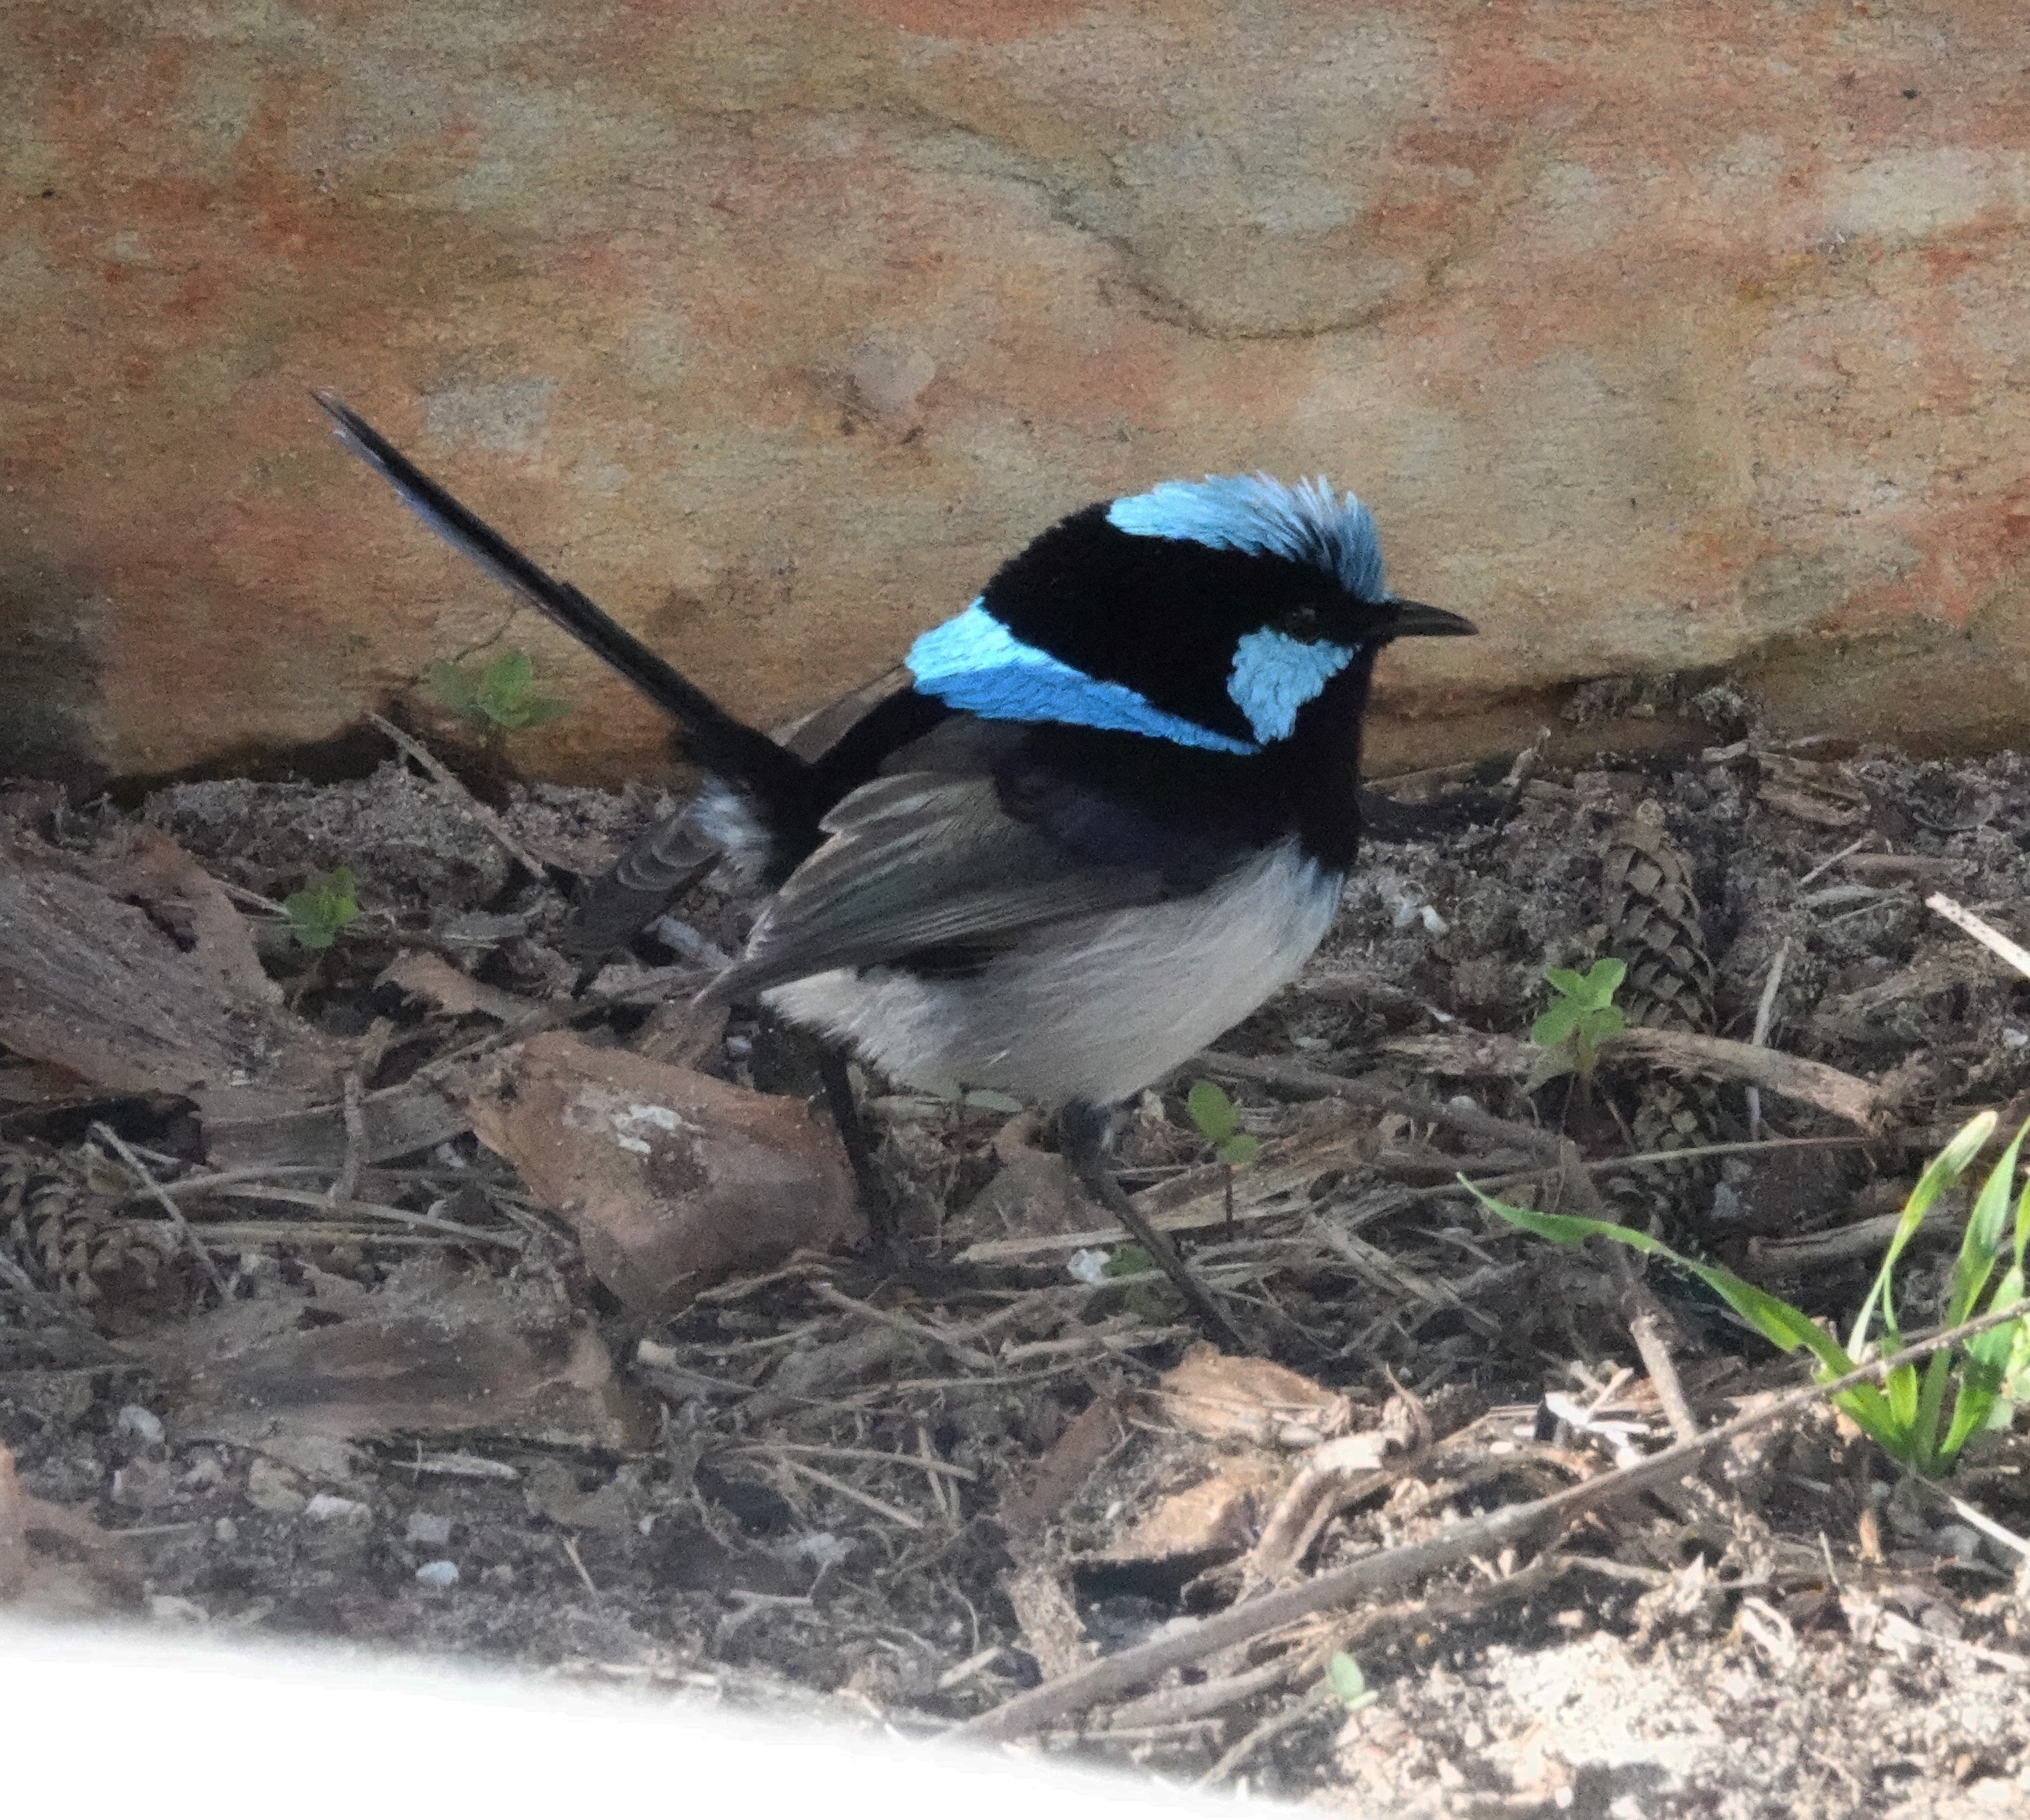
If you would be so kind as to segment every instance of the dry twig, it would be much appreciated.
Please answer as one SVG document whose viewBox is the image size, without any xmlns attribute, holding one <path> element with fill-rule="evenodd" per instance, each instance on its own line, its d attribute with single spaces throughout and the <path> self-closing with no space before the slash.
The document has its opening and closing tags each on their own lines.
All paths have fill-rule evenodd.
<svg viewBox="0 0 2030 1820">
<path fill-rule="evenodd" d="M 2016 969 L 2019 973 L 2030 978 L 2030 952 L 1946 894 L 1937 891 L 1926 899 L 1927 906 L 1958 927 Z"/>
<path fill-rule="evenodd" d="M 429 776 L 448 798 L 458 805 L 537 881 L 548 877 L 543 862 L 522 846 L 495 810 L 478 800 L 456 776 L 421 743 L 380 715 L 370 712 L 366 718 Z"/>
<path fill-rule="evenodd" d="M 113 1149 L 143 1185 L 143 1188 L 165 1210 L 184 1247 L 203 1267 L 224 1302 L 231 1297 L 228 1283 L 207 1248 L 198 1240 L 179 1205 L 156 1179 L 131 1146 L 106 1123 L 96 1121 L 91 1128 L 94 1135 Z"/>
</svg>

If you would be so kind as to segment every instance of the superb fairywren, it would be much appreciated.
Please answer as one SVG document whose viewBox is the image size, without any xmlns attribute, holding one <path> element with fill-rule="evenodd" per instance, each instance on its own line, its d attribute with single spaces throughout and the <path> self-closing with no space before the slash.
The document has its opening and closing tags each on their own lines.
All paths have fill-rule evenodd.
<svg viewBox="0 0 2030 1820">
<path fill-rule="evenodd" d="M 1260 475 L 1169 482 L 1072 514 L 1005 564 L 968 609 L 917 638 L 905 660 L 909 680 L 806 759 L 731 716 L 572 588 L 545 575 L 332 396 L 318 395 L 342 439 L 384 475 L 424 520 L 608 661 L 673 716 L 680 746 L 711 777 L 697 804 L 636 843 L 593 907 L 623 940 L 660 913 L 672 889 L 720 862 L 768 895 L 741 958 L 706 990 L 711 998 L 756 997 L 790 1022 L 848 1044 L 883 1073 L 926 1091 L 988 1088 L 1057 1107 L 1079 1173 L 1117 1213 L 1128 1204 L 1099 1161 L 1110 1107 L 1188 1059 L 1292 978 L 1326 932 L 1359 843 L 1360 728 L 1376 655 L 1393 638 L 1472 632 L 1459 616 L 1389 596 L 1374 520 L 1361 502 L 1316 480 L 1291 488 Z"/>
</svg>

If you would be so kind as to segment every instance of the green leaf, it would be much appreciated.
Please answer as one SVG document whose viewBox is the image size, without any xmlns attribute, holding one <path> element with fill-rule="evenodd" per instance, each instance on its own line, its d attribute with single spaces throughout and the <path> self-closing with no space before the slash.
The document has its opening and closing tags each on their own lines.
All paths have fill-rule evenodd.
<svg viewBox="0 0 2030 1820">
<path fill-rule="evenodd" d="M 1344 1652 L 1334 1652 L 1326 1664 L 1326 1680 L 1332 1692 L 1348 1712 L 1358 1710 L 1377 1700 L 1378 1695 L 1366 1684 L 1363 1673 L 1353 1658 Z"/>
<path fill-rule="evenodd" d="M 1532 1024 L 1530 1034 L 1532 1042 L 1545 1048 L 1555 1048 L 1566 1042 L 1577 1031 L 1583 1009 L 1570 998 L 1556 1000 Z"/>
<path fill-rule="evenodd" d="M 1262 1148 L 1262 1141 L 1251 1134 L 1236 1133 L 1217 1146 L 1217 1154 L 1221 1161 L 1231 1166 L 1240 1167 L 1252 1160 Z"/>
<path fill-rule="evenodd" d="M 1485 1193 L 1462 1175 L 1458 1178 L 1482 1204 L 1506 1222 L 1559 1243 L 1575 1245 L 1595 1238 L 1612 1241 L 1645 1254 L 1661 1256 L 1701 1279 L 1767 1338 L 1787 1353 L 1801 1347 L 1811 1351 L 1833 1376 L 1853 1369 L 1849 1354 L 1798 1308 L 1724 1270 L 1682 1256 L 1648 1233 L 1611 1223 L 1575 1215 L 1546 1214 L 1501 1202 Z"/>
<path fill-rule="evenodd" d="M 1909 1435 L 1894 1420 L 1885 1398 L 1875 1386 L 1862 1383 L 1834 1397 L 1834 1404 L 1857 1424 L 1868 1436 L 1894 1457 L 1902 1460 L 1909 1457 Z"/>
<path fill-rule="evenodd" d="M 1102 1275 L 1110 1278 L 1123 1277 L 1142 1274 L 1156 1268 L 1154 1260 L 1141 1245 L 1125 1243 L 1116 1249 L 1102 1270 Z"/>
<path fill-rule="evenodd" d="M 506 731 L 522 731 L 555 720 L 569 710 L 564 704 L 552 698 L 530 694 L 511 702 L 484 698 L 480 705 L 485 718 Z"/>
<path fill-rule="evenodd" d="M 502 651 L 488 664 L 483 673 L 481 687 L 482 694 L 491 702 L 504 706 L 512 705 L 527 694 L 534 681 L 534 663 L 526 653 L 515 648 Z"/>
<path fill-rule="evenodd" d="M 1962 1174 L 1994 1132 L 1997 1115 L 1987 1110 L 1969 1121 L 1928 1165 L 1911 1192 L 1872 1286 L 1850 1331 L 1849 1349 L 1857 1353 L 1864 1345 L 1876 1307 L 1883 1308 L 1891 1334 L 1895 1332 L 1891 1286 L 1894 1265 L 1939 1196 Z"/>
<path fill-rule="evenodd" d="M 1619 958 L 1603 958 L 1596 961 L 1581 982 L 1581 995 L 1589 1008 L 1606 1007 L 1626 979 L 1627 965 Z"/>
<path fill-rule="evenodd" d="M 1965 1345 L 1965 1357 L 1958 1375 L 1951 1424 L 1937 1450 L 1941 1466 L 1950 1466 L 1972 1436 L 1989 1425 L 1998 1407 L 2005 1402 L 2002 1393 L 2007 1381 L 2010 1355 L 2019 1335 L 2030 1331 L 2023 1323 L 2002 1326 L 1972 1337 Z"/>
<path fill-rule="evenodd" d="M 284 899 L 283 907 L 290 935 L 301 947 L 314 951 L 329 948 L 345 927 L 359 914 L 354 877 L 348 869 L 341 866 L 313 878 L 306 888 Z"/>
<path fill-rule="evenodd" d="M 1497 1200 L 1459 1178 L 1479 1203 L 1501 1219 L 1555 1242 L 1571 1244 L 1601 1238 L 1668 1260 L 1703 1281 L 1746 1321 L 1785 1351 L 1809 1350 L 1820 1383 L 1850 1374 L 1879 1312 L 1885 1353 L 1900 1351 L 1904 1343 L 1894 1306 L 1894 1271 L 1902 1252 L 1939 1196 L 1965 1172 L 1995 1131 L 1995 1115 L 1985 1112 L 1969 1122 L 1928 1165 L 1910 1194 L 1854 1326 L 1850 1347 L 1842 1348 L 1794 1306 L 1723 1269 L 1684 1257 L 1645 1232 L 1576 1215 L 1545 1214 Z M 2019 1401 L 2030 1397 L 2030 1312 L 2023 1318 L 1974 1336 L 1961 1346 L 1885 1371 L 1880 1387 L 1865 1383 L 1848 1386 L 1833 1401 L 1891 1457 L 1913 1472 L 1934 1476 L 1950 1468 L 1976 1433 L 2011 1424 Z M 2009 1261 L 1987 1303 L 1990 1313 L 2024 1306 L 2026 1250 L 2030 1250 L 2030 1182 L 2017 1195 L 2012 1226 L 2010 1197 L 2028 1121 L 1986 1178 L 1971 1210 L 1946 1312 L 1952 1326 L 1972 1316 L 1998 1266 Z"/>
<path fill-rule="evenodd" d="M 512 649 L 501 651 L 482 665 L 460 667 L 442 662 L 432 664 L 426 675 L 430 693 L 442 704 L 474 724 L 515 732 L 545 724 L 569 711 L 567 703 L 534 693 L 534 667 L 526 652 Z"/>
<path fill-rule="evenodd" d="M 1968 1319 L 2002 1252 L 2008 1221 L 2010 1195 L 2024 1134 L 2021 1129 L 1983 1185 L 1971 1210 L 1954 1268 L 1944 1324 L 1954 1327 Z"/>
<path fill-rule="evenodd" d="M 1584 978 L 1573 970 L 1547 966 L 1544 977 L 1562 998 L 1569 1000 L 1584 1000 L 1586 991 L 1586 983 Z"/>
<path fill-rule="evenodd" d="M 1908 1429 L 1915 1424 L 1918 1407 L 1919 1376 L 1915 1364 L 1907 1364 L 1894 1368 L 1884 1375 L 1883 1387 L 1892 1418 L 1900 1428 Z"/>
<path fill-rule="evenodd" d="M 431 663 L 426 672 L 426 686 L 432 696 L 446 708 L 464 718 L 472 719 L 479 714 L 479 686 L 477 676 L 448 662 L 440 661 Z"/>
<path fill-rule="evenodd" d="M 1239 1116 L 1229 1096 L 1218 1085 L 1207 1079 L 1195 1082 L 1187 1096 L 1187 1111 L 1198 1131 L 1215 1146 L 1231 1137 L 1239 1129 Z"/>
</svg>

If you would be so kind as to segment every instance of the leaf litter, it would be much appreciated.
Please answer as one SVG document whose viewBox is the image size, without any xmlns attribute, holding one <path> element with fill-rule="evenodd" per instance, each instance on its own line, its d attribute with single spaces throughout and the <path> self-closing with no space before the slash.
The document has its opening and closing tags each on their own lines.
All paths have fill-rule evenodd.
<svg viewBox="0 0 2030 1820">
<path fill-rule="evenodd" d="M 743 910 L 701 886 L 664 932 L 589 982 L 560 941 L 572 880 L 597 871 L 657 810 L 654 794 L 504 787 L 392 766 L 348 784 L 180 784 L 127 813 L 17 785 L 0 805 L 0 1595 L 45 1610 L 482 1655 L 551 1673 L 1129 1760 L 1166 1779 L 1235 1783 L 1355 1814 L 1992 1812 L 2030 1798 L 2030 1453 L 2020 1416 L 1935 1491 L 1898 1476 L 1824 1402 L 1783 1403 L 1801 1377 L 1682 1278 L 1543 1245 L 1482 1216 L 1459 1185 L 1644 1227 L 1839 1322 L 1852 1316 L 1923 1161 L 1975 1110 L 2030 1111 L 2030 984 L 1924 903 L 1938 893 L 2007 933 L 2030 930 L 2030 766 L 1746 739 L 1682 759 L 1407 780 L 1386 787 L 1339 926 L 1298 984 L 1121 1118 L 1123 1179 L 1262 1356 L 1208 1346 L 1166 1277 L 1079 1193 L 1032 1118 L 996 1103 L 950 1107 L 857 1081 L 905 1255 L 871 1256 L 807 1048 L 753 1016 L 688 1010 L 712 952 L 738 950 Z M 1578 977 L 1608 957 L 1632 980 L 1589 1071 L 1533 1079 L 1548 968 Z M 1965 1197 L 1935 1208 L 1898 1283 L 1906 1331 L 1939 1315 Z M 291 940 L 285 904 L 343 869 L 359 907 L 320 948 Z"/>
</svg>

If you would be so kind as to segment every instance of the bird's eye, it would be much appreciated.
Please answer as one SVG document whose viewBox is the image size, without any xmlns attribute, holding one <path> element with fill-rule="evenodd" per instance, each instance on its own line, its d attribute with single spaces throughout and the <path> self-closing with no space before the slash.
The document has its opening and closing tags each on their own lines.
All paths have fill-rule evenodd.
<svg viewBox="0 0 2030 1820">
<path fill-rule="evenodd" d="M 1303 604 L 1284 609 L 1269 621 L 1269 629 L 1301 642 L 1316 642 L 1322 635 L 1322 623 L 1318 609 L 1314 605 Z"/>
</svg>

